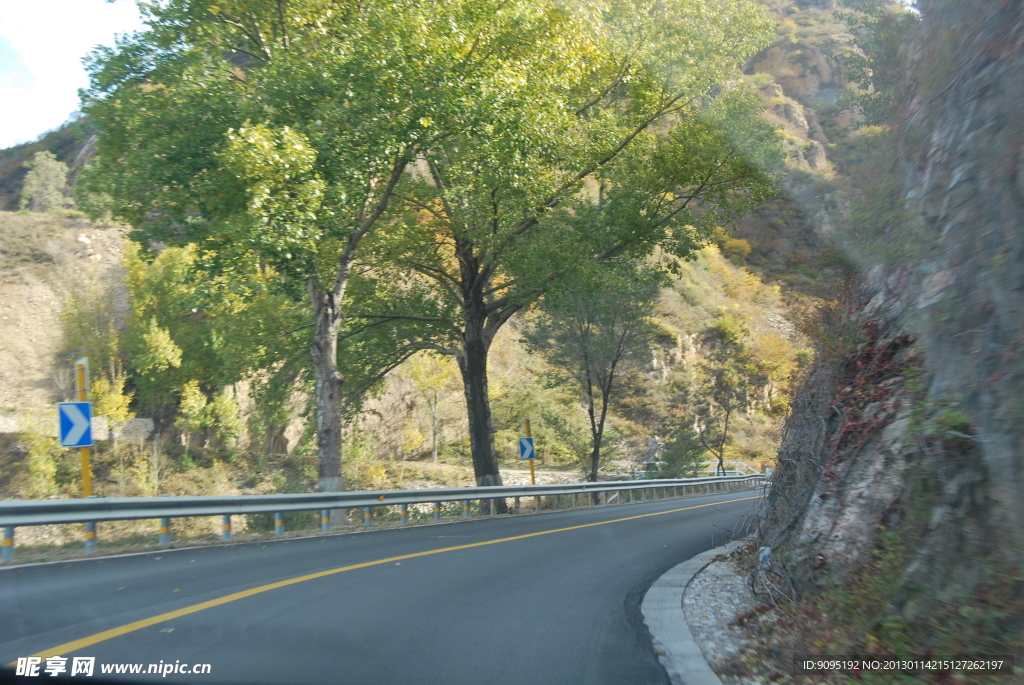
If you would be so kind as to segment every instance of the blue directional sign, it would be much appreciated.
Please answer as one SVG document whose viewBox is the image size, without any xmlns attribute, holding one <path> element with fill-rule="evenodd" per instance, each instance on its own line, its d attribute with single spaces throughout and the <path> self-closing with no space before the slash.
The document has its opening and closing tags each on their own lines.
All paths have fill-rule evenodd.
<svg viewBox="0 0 1024 685">
<path fill-rule="evenodd" d="M 535 458 L 534 439 L 531 437 L 519 439 L 519 447 L 520 459 L 531 460 Z"/>
<path fill-rule="evenodd" d="M 58 404 L 59 428 L 60 444 L 65 447 L 85 447 L 94 445 L 91 430 L 91 402 L 66 402 Z"/>
</svg>

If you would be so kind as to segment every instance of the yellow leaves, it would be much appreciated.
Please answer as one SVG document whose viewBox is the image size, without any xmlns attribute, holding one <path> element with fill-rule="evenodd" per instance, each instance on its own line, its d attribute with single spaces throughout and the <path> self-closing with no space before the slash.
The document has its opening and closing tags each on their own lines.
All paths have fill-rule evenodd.
<svg viewBox="0 0 1024 685">
<path fill-rule="evenodd" d="M 216 5 L 212 5 L 208 8 L 210 12 L 215 15 L 219 15 L 221 11 L 220 7 Z"/>
<path fill-rule="evenodd" d="M 143 335 L 144 351 L 136 358 L 135 364 L 141 373 L 147 373 L 163 371 L 169 368 L 180 368 L 182 357 L 182 350 L 173 340 L 168 329 L 159 326 L 156 317 L 151 317 L 148 329 Z"/>
<path fill-rule="evenodd" d="M 111 380 L 102 374 L 91 382 L 91 392 L 94 414 L 107 417 L 115 431 L 119 424 L 123 424 L 127 420 L 134 418 L 135 414 L 129 410 L 130 403 L 135 392 L 124 393 L 127 377 L 121 373 Z"/>
<path fill-rule="evenodd" d="M 433 123 L 432 117 L 423 117 L 418 120 L 420 125 L 425 128 L 430 127 Z"/>
</svg>

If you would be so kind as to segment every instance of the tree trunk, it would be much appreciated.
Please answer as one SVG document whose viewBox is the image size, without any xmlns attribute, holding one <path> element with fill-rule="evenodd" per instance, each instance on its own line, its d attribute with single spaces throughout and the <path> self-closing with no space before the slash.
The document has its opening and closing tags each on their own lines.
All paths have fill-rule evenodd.
<svg viewBox="0 0 1024 685">
<path fill-rule="evenodd" d="M 588 475 L 587 480 L 591 482 L 596 482 L 598 479 L 600 456 L 600 444 L 595 444 L 590 457 L 590 463 L 591 467 Z"/>
<path fill-rule="evenodd" d="M 488 393 L 487 360 L 490 342 L 484 338 L 484 317 L 467 316 L 463 355 L 457 358 L 462 376 L 467 408 L 472 459 L 477 485 L 482 487 L 502 485 L 493 438 L 493 427 Z M 497 501 L 499 513 L 508 511 L 503 498 Z M 482 510 L 489 505 L 485 502 L 481 502 Z"/>
<path fill-rule="evenodd" d="M 337 354 L 338 334 L 341 316 L 332 293 L 323 290 L 315 280 L 310 281 L 310 294 L 315 316 L 315 325 L 311 353 L 314 367 L 316 408 L 318 460 L 318 484 L 320 492 L 340 492 L 343 488 L 341 465 L 341 447 L 342 433 L 341 408 L 343 379 L 337 368 Z"/>
</svg>

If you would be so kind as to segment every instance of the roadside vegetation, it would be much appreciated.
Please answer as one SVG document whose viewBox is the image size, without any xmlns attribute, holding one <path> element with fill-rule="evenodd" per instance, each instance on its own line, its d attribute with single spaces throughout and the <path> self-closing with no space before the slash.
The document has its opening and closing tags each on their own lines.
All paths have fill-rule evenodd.
<svg viewBox="0 0 1024 685">
<path fill-rule="evenodd" d="M 757 246 L 734 234 L 744 216 L 777 194 L 788 154 L 761 92 L 739 74 L 745 59 L 774 40 L 773 24 L 756 4 L 676 0 L 651 15 L 630 3 L 613 3 L 598 14 L 565 12 L 545 2 L 523 2 L 497 23 L 488 1 L 370 5 L 354 22 L 327 15 L 318 3 L 297 4 L 295 21 L 278 16 L 276 3 L 249 3 L 239 10 L 177 2 L 151 8 L 150 32 L 91 58 L 92 85 L 73 135 L 54 135 L 2 157 L 22 160 L 19 213 L 4 215 L 4 258 L 13 284 L 27 262 L 46 273 L 60 299 L 46 400 L 69 399 L 73 359 L 90 358 L 92 399 L 110 431 L 93 452 L 94 483 L 99 496 L 290 492 L 438 486 L 518 480 L 515 441 L 529 416 L 544 477 L 565 479 L 695 475 L 709 468 L 764 468 L 772 463 L 791 387 L 811 358 L 788 291 L 753 269 Z M 47 403 L 11 403 L 1 411 L 16 417 L 18 432 L 1 434 L 0 493 L 6 497 L 76 497 L 81 493 L 76 454 L 58 447 L 46 427 Z M 67 259 L 91 260 L 90 225 L 118 235 L 117 258 L 95 274 Z M 268 35 L 247 35 L 239 16 L 277 27 Z M 82 155 L 44 149 L 50 139 L 76 143 Z M 338 30 L 349 36 L 334 52 L 317 47 Z M 802 294 L 801 307 L 812 307 L 818 296 Z M 398 45 L 394 35 L 419 36 Z"/>
</svg>

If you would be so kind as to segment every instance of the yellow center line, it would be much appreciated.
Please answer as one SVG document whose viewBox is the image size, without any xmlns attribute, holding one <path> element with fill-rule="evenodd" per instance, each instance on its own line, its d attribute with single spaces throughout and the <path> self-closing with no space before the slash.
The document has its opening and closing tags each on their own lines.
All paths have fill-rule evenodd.
<svg viewBox="0 0 1024 685">
<path fill-rule="evenodd" d="M 266 592 L 300 583 L 349 571 L 415 558 L 525 539 L 545 535 L 662 515 L 759 498 L 759 495 L 727 501 L 705 504 L 555 529 L 413 553 L 344 566 L 263 585 L 130 623 L 104 631 L 45 650 L 36 653 L 30 656 L 43 657 L 67 654 L 145 628 Z M 12 662 L 6 666 L 13 668 L 16 664 Z"/>
</svg>

